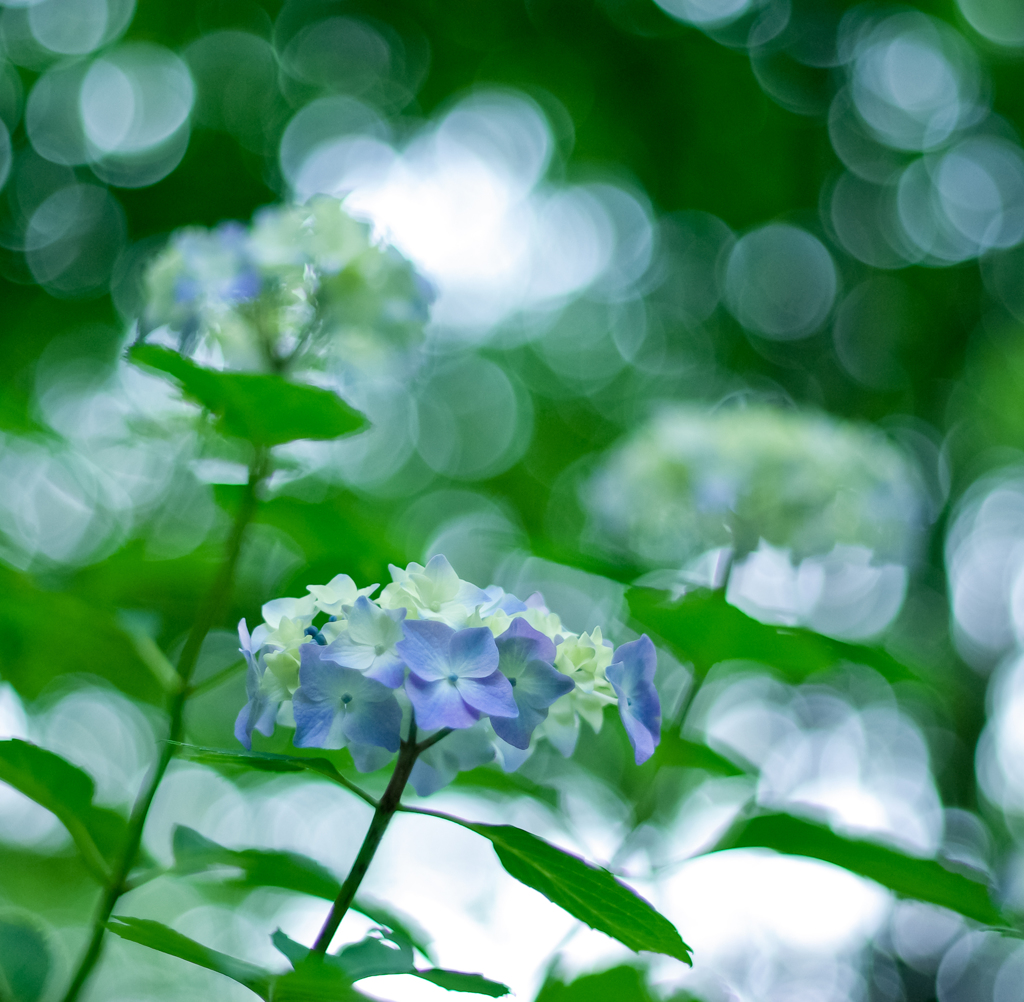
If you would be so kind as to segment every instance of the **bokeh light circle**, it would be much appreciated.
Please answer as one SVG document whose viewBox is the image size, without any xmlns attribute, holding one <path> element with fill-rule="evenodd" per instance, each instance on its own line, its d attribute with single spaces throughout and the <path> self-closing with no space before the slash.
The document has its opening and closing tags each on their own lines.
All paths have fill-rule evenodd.
<svg viewBox="0 0 1024 1002">
<path fill-rule="evenodd" d="M 914 10 L 888 16 L 869 29 L 859 24 L 849 30 L 854 37 L 845 47 L 852 50 L 851 85 L 852 99 L 861 117 L 882 142 L 898 149 L 929 150 L 943 143 L 957 130 L 976 121 L 983 110 L 980 70 L 976 55 L 964 39 L 949 26 Z"/>
<path fill-rule="evenodd" d="M 821 328 L 830 313 L 837 291 L 837 275 L 830 253 L 818 239 L 803 229 L 787 224 L 771 224 L 741 237 L 731 252 L 726 269 L 726 300 L 731 312 L 744 327 L 771 339 L 786 340 L 804 337 Z"/>
<path fill-rule="evenodd" d="M 108 24 L 108 6 L 106 0 L 43 0 L 30 6 L 28 12 L 28 22 L 33 35 L 38 42 L 52 52 L 64 55 L 83 55 L 96 49 L 104 40 Z"/>
<path fill-rule="evenodd" d="M 146 151 L 168 139 L 187 122 L 195 96 L 194 86 L 187 65 L 169 50 L 146 43 L 131 43 L 106 54 L 93 63 L 83 79 L 79 99 L 81 115 L 86 138 L 99 154 L 136 154 Z"/>
<path fill-rule="evenodd" d="M 975 30 L 989 41 L 1007 47 L 1017 47 L 1024 46 L 1024 6 L 1017 0 L 957 0 L 959 8 L 965 19 Z"/>
<path fill-rule="evenodd" d="M 53 193 L 34 211 L 29 221 L 25 238 L 26 259 L 35 279 L 53 294 L 68 297 L 86 296 L 105 291 L 115 262 L 124 245 L 126 226 L 122 207 L 105 188 L 89 184 L 72 184 Z"/>
</svg>

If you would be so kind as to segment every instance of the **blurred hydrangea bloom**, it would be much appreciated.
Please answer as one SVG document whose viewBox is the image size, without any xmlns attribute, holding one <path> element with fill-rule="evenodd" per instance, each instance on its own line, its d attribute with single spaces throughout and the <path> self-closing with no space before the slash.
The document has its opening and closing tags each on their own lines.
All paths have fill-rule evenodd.
<svg viewBox="0 0 1024 1002">
<path fill-rule="evenodd" d="M 309 585 L 306 597 L 277 599 L 263 606 L 264 621 L 249 635 L 244 619 L 239 627 L 241 650 L 248 664 L 247 703 L 238 716 L 235 736 L 249 748 L 253 729 L 268 736 L 276 723 L 296 727 L 294 742 L 299 747 L 349 748 L 359 769 L 378 769 L 396 749 L 414 711 L 421 739 L 445 727 L 455 732 L 429 748 L 416 763 L 411 779 L 423 796 L 450 782 L 456 773 L 498 758 L 508 772 L 520 766 L 544 737 L 567 757 L 574 751 L 581 717 L 599 731 L 605 705 L 617 705 L 639 764 L 651 756 L 660 738 L 660 706 L 652 680 L 657 655 L 646 636 L 616 649 L 597 630 L 581 636 L 566 630 L 538 593 L 523 601 L 495 586 L 484 589 L 460 579 L 445 558 L 438 554 L 426 566 L 390 567 L 393 580 L 375 600 L 376 584 L 359 589 L 349 576 L 339 575 L 326 585 Z"/>
<path fill-rule="evenodd" d="M 693 587 L 728 587 L 728 600 L 760 620 L 808 627 L 844 639 L 864 639 L 881 633 L 900 609 L 907 584 L 907 566 L 916 556 L 930 511 L 919 470 L 901 448 L 876 430 L 821 415 L 762 406 L 704 412 L 686 406 L 666 409 L 615 448 L 583 487 L 582 500 L 588 516 L 587 542 L 653 570 L 639 582 L 681 593 Z"/>
<path fill-rule="evenodd" d="M 178 231 L 150 265 L 145 276 L 145 307 L 140 320 L 140 336 L 165 343 L 206 363 L 247 370 L 327 369 L 333 364 L 374 364 L 414 342 L 422 331 L 433 292 L 396 249 L 372 242 L 370 226 L 349 216 L 339 201 L 322 195 L 303 205 L 268 207 L 257 212 L 249 228 L 232 221 L 210 230 L 193 227 Z"/>
<path fill-rule="evenodd" d="M 828 552 L 837 545 L 860 545 L 887 559 L 906 559 L 924 517 L 918 473 L 901 450 L 878 431 L 818 414 L 761 406 L 704 412 L 690 407 L 667 408 L 613 450 L 585 487 L 583 497 L 595 541 L 652 566 L 682 565 L 717 547 L 730 547 L 739 557 L 756 549 L 761 539 L 776 547 L 788 547 L 797 558 Z"/>
</svg>

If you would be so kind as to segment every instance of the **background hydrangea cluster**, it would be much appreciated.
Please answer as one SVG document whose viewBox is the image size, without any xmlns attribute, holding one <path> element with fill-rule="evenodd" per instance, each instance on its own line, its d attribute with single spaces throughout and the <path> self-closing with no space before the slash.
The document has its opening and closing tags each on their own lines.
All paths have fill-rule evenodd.
<svg viewBox="0 0 1024 1002">
<path fill-rule="evenodd" d="M 240 645 L 247 662 L 247 703 L 237 717 L 235 736 L 249 749 L 254 729 L 269 737 L 277 723 L 295 727 L 294 743 L 299 747 L 348 748 L 361 772 L 378 769 L 397 751 L 414 712 L 420 735 L 430 736 L 443 728 L 457 733 L 423 752 L 410 777 L 418 794 L 426 795 L 449 783 L 456 773 L 498 758 L 506 771 L 514 771 L 528 758 L 538 739 L 545 738 L 568 758 L 575 749 L 581 718 L 599 732 L 605 705 L 617 705 L 638 765 L 650 758 L 660 739 L 661 709 L 653 681 L 656 664 L 655 648 L 646 634 L 615 649 L 598 628 L 578 635 L 567 630 L 537 592 L 524 601 L 494 585 L 484 589 L 459 578 L 444 555 L 436 555 L 424 566 L 412 562 L 404 570 L 391 564 L 392 582 L 373 600 L 376 584 L 359 589 L 351 577 L 341 573 L 325 585 L 310 585 L 306 597 L 277 599 L 263 605 L 263 622 L 250 633 L 244 618 L 239 624 Z"/>
<path fill-rule="evenodd" d="M 164 250 L 149 264 L 144 277 L 146 307 L 140 320 L 140 335 L 150 341 L 160 341 L 217 367 L 281 372 L 302 369 L 335 369 L 344 364 L 379 365 L 390 354 L 408 347 L 422 332 L 433 291 L 405 258 L 391 246 L 374 241 L 370 226 L 351 217 L 337 199 L 322 195 L 302 205 L 273 206 L 257 211 L 249 228 L 231 221 L 210 230 L 192 226 L 176 231 Z"/>
<path fill-rule="evenodd" d="M 607 546 L 628 550 L 642 564 L 654 566 L 680 565 L 715 547 L 730 547 L 740 556 L 756 548 L 762 539 L 776 547 L 790 547 L 798 558 L 828 551 L 837 545 L 861 545 L 886 558 L 907 559 L 925 516 L 920 477 L 904 451 L 876 429 L 837 421 L 823 414 L 758 405 L 708 410 L 685 405 L 665 408 L 611 451 L 585 490 L 585 501 L 593 519 L 595 536 Z"/>
</svg>

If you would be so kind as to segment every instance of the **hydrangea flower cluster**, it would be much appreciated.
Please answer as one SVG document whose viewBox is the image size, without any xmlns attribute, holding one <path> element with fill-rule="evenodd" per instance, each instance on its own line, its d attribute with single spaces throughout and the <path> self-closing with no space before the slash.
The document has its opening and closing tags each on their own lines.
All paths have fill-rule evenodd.
<svg viewBox="0 0 1024 1002">
<path fill-rule="evenodd" d="M 498 758 L 508 772 L 520 767 L 542 737 L 568 757 L 575 748 L 581 719 L 599 731 L 605 706 L 616 704 L 639 765 L 651 756 L 660 738 L 660 703 L 653 682 L 657 654 L 647 635 L 615 648 L 596 630 L 579 635 L 565 629 L 538 592 L 523 601 L 494 585 L 483 589 L 460 579 L 444 556 L 436 555 L 425 565 L 391 566 L 392 580 L 375 599 L 378 584 L 359 589 L 349 575 L 340 574 L 324 586 L 310 585 L 306 597 L 277 599 L 263 606 L 264 621 L 249 634 L 245 619 L 239 623 L 240 648 L 247 662 L 247 702 L 236 720 L 235 735 L 249 749 L 254 729 L 269 737 L 277 723 L 294 726 L 296 747 L 349 748 L 359 770 L 379 769 L 397 749 L 413 715 L 422 738 L 447 728 L 454 732 L 425 751 L 416 762 L 410 781 L 422 796 L 450 782 L 455 773 Z"/>
<path fill-rule="evenodd" d="M 324 369 L 331 358 L 370 363 L 420 337 L 433 291 L 394 248 L 372 242 L 370 226 L 349 216 L 339 201 L 322 195 L 301 206 L 271 206 L 256 213 L 249 228 L 231 221 L 211 230 L 194 227 L 178 230 L 161 253 L 150 264 L 145 275 L 145 309 L 140 320 L 140 334 L 213 365 L 245 370 Z"/>
<path fill-rule="evenodd" d="M 837 546 L 862 546 L 879 558 L 904 563 L 912 556 L 928 517 L 920 475 L 905 453 L 877 430 L 816 414 L 761 405 L 703 411 L 686 405 L 666 408 L 614 449 L 584 487 L 582 500 L 589 516 L 589 540 L 608 550 L 626 554 L 649 567 L 683 566 L 722 546 L 740 557 L 756 549 L 760 541 L 791 550 L 796 559 L 832 551 Z"/>
</svg>

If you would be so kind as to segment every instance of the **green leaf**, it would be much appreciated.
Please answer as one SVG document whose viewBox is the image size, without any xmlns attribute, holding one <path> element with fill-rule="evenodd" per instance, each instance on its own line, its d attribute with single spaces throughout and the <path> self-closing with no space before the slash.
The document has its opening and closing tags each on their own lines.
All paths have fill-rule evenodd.
<svg viewBox="0 0 1024 1002">
<path fill-rule="evenodd" d="M 227 885 L 243 887 L 277 887 L 326 899 L 333 900 L 340 891 L 341 883 L 327 869 L 312 859 L 296 853 L 253 849 L 234 850 L 218 845 L 187 826 L 177 825 L 174 830 L 172 840 L 176 872 L 180 874 L 194 874 L 215 868 L 230 867 L 240 871 L 224 880 Z"/>
<path fill-rule="evenodd" d="M 28 917 L 9 915 L 0 915 L 0 998 L 7 1002 L 36 1002 L 42 996 L 52 968 L 52 963 L 46 935 L 42 928 Z"/>
<path fill-rule="evenodd" d="M 350 978 L 354 981 L 367 977 L 383 975 L 412 973 L 414 970 L 412 946 L 406 942 L 397 942 L 395 948 L 372 936 L 368 936 L 362 940 L 346 947 L 334 956 Z"/>
<path fill-rule="evenodd" d="M 264 969 L 211 949 L 155 921 L 123 916 L 114 916 L 107 922 L 110 931 L 123 938 L 223 975 L 243 985 L 264 999 L 268 998 L 273 975 Z"/>
<path fill-rule="evenodd" d="M 56 754 L 20 739 L 0 740 L 0 780 L 4 781 L 56 815 L 70 833 L 89 868 L 101 882 L 106 883 L 110 878 L 109 862 L 118 856 L 127 838 L 127 821 L 116 812 L 93 806 L 94 782 L 88 774 Z"/>
<path fill-rule="evenodd" d="M 441 814 L 435 814 L 478 833 L 491 841 L 502 865 L 509 874 L 537 891 L 584 923 L 616 939 L 634 951 L 647 951 L 665 954 L 691 964 L 691 950 L 683 941 L 675 927 L 648 902 L 618 880 L 606 869 L 594 866 L 577 856 L 559 849 L 542 839 L 513 826 L 472 823 Z"/>
<path fill-rule="evenodd" d="M 332 392 L 311 386 L 292 383 L 277 375 L 218 371 L 201 367 L 173 351 L 152 345 L 143 344 L 132 347 L 128 358 L 137 365 L 155 370 L 178 381 L 185 396 L 195 401 L 215 416 L 224 432 L 259 445 L 271 446 L 299 439 L 333 439 L 358 430 L 366 424 L 364 418 Z"/>
<path fill-rule="evenodd" d="M 737 848 L 764 847 L 786 854 L 804 856 L 834 864 L 878 883 L 904 898 L 912 898 L 951 909 L 968 918 L 990 925 L 999 925 L 1006 922 L 991 899 L 986 886 L 963 875 L 947 870 L 936 860 L 913 857 L 871 841 L 841 836 L 825 825 L 785 814 L 756 815 L 734 831 L 729 832 L 713 851 Z"/>
<path fill-rule="evenodd" d="M 631 615 L 639 623 L 672 644 L 685 659 L 693 663 L 699 675 L 704 676 L 715 663 L 731 660 L 753 660 L 772 666 L 793 680 L 800 680 L 813 673 L 847 662 L 871 666 L 890 681 L 910 680 L 918 677 L 884 650 L 835 640 L 805 629 L 763 624 L 726 602 L 722 592 L 694 591 L 676 602 L 669 601 L 665 592 L 633 587 L 626 593 Z"/>
<path fill-rule="evenodd" d="M 405 941 L 427 958 L 432 958 L 431 940 L 428 934 L 410 917 L 397 913 L 373 899 L 359 898 L 352 905 L 352 909 L 369 918 L 388 931 L 389 937 L 397 942 Z"/>
<path fill-rule="evenodd" d="M 235 850 L 224 847 L 186 826 L 179 825 L 174 828 L 172 845 L 175 861 L 174 872 L 183 875 L 196 874 L 229 867 L 229 875 L 224 878 L 225 885 L 245 888 L 265 886 L 276 887 L 333 901 L 341 890 L 341 884 L 331 872 L 313 859 L 297 853 L 254 849 Z M 352 906 L 353 910 L 371 919 L 386 930 L 391 940 L 417 949 L 425 956 L 431 956 L 430 938 L 407 917 L 399 915 L 372 899 L 357 899 Z"/>
<path fill-rule="evenodd" d="M 376 937 L 368 936 L 359 942 L 347 946 L 336 955 L 326 955 L 319 961 L 311 955 L 310 949 L 292 940 L 279 929 L 271 937 L 276 948 L 300 971 L 319 963 L 330 969 L 343 971 L 347 978 L 354 981 L 369 977 L 406 974 L 418 976 L 450 991 L 470 992 L 500 997 L 511 992 L 506 985 L 489 980 L 478 974 L 470 974 L 438 968 L 418 970 L 414 967 L 411 944 L 401 936 L 389 934 L 386 938 L 397 945 L 397 949 Z M 321 977 L 328 982 L 332 975 L 326 974 Z"/>
<path fill-rule="evenodd" d="M 0 635 L 4 636 L 0 649 L 0 675 L 14 686 L 23 698 L 33 699 L 56 678 L 72 673 L 86 673 L 105 678 L 125 694 L 161 706 L 167 695 L 144 665 L 134 645 L 109 611 L 67 593 L 40 590 L 27 576 L 0 566 Z M 55 657 L 51 648 L 39 641 L 42 624 L 60 622 L 63 635 L 75 637 L 74 657 Z"/>
<path fill-rule="evenodd" d="M 182 744 L 181 748 L 183 756 L 195 761 L 216 765 L 241 767 L 274 773 L 287 773 L 309 771 L 324 777 L 364 798 L 365 794 L 354 784 L 343 776 L 327 758 L 286 755 L 262 752 L 239 752 Z"/>
<path fill-rule="evenodd" d="M 545 982 L 534 1002 L 652 1002 L 652 997 L 646 986 L 643 971 L 628 965 L 621 965 L 602 972 L 582 976 L 567 984 L 552 978 Z"/>
<path fill-rule="evenodd" d="M 414 971 L 415 976 L 419 977 L 449 991 L 483 994 L 493 998 L 497 998 L 510 994 L 511 990 L 507 985 L 490 980 L 479 974 L 459 972 L 445 969 L 434 968 L 432 969 Z"/>
</svg>

